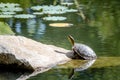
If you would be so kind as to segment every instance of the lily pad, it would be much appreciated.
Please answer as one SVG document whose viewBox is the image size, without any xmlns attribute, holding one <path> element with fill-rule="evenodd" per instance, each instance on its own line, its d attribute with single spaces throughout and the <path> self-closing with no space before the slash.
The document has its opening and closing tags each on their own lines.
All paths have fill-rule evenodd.
<svg viewBox="0 0 120 80">
<path fill-rule="evenodd" d="M 59 5 L 55 6 L 54 5 L 46 6 L 48 5 L 45 5 L 41 6 L 32 6 L 31 9 L 37 11 L 39 11 L 45 14 L 62 14 L 68 12 L 77 12 L 77 10 L 73 9 L 68 9 L 68 7 Z"/>
<path fill-rule="evenodd" d="M 43 7 L 41 6 L 32 6 L 31 9 L 33 10 L 40 11 L 38 10 L 43 9 Z"/>
<path fill-rule="evenodd" d="M 35 15 L 27 14 L 20 14 L 13 16 L 16 18 L 25 18 L 23 19 L 30 18 L 35 18 L 36 16 Z"/>
<path fill-rule="evenodd" d="M 17 3 L 0 3 L 0 7 L 6 7 L 4 6 L 11 7 L 16 7 L 21 5 Z"/>
<path fill-rule="evenodd" d="M 77 12 L 79 10 L 74 9 L 71 9 L 67 10 L 67 12 Z"/>
<path fill-rule="evenodd" d="M 0 14 L 7 15 L 12 15 L 17 13 L 14 12 L 1 12 Z"/>
<path fill-rule="evenodd" d="M 9 18 L 13 17 L 13 15 L 0 15 L 0 18 Z"/>
<path fill-rule="evenodd" d="M 42 5 L 44 6 L 32 6 L 31 9 L 34 10 L 38 11 L 42 9 L 44 10 L 42 11 L 48 11 L 55 10 L 59 11 L 57 10 L 66 10 L 67 8 L 68 7 L 58 5 L 56 6 L 52 5 L 48 6 L 46 5 Z"/>
<path fill-rule="evenodd" d="M 43 15 L 45 13 L 41 12 L 35 12 L 32 14 L 37 15 Z"/>
<path fill-rule="evenodd" d="M 68 2 L 63 2 L 65 3 L 61 3 L 61 5 L 68 5 L 69 6 L 75 4 L 71 2 L 72 3 Z"/>
<path fill-rule="evenodd" d="M 32 10 L 41 11 L 45 14 L 61 14 L 66 13 L 66 11 L 68 8 L 64 6 L 57 5 L 57 6 L 52 5 L 48 6 L 46 5 L 42 5 L 44 6 L 35 6 L 31 7 Z"/>
<path fill-rule="evenodd" d="M 67 12 L 65 11 L 58 11 L 52 10 L 54 11 L 44 11 L 44 14 L 62 14 Z"/>
<path fill-rule="evenodd" d="M 43 20 L 54 21 L 61 21 L 66 20 L 66 17 L 58 16 L 52 16 L 48 17 L 44 17 Z"/>
<path fill-rule="evenodd" d="M 21 5 L 14 3 L 0 3 L 0 10 L 4 12 L 9 11 L 9 12 L 18 11 L 22 11 L 24 10 L 20 7 L 19 6 Z"/>
<path fill-rule="evenodd" d="M 19 7 L 9 7 L 7 8 L 2 8 L 1 10 L 5 12 L 6 11 L 12 11 L 10 12 L 15 11 L 20 12 L 18 11 L 23 11 L 23 9 Z"/>
<path fill-rule="evenodd" d="M 56 27 L 70 27 L 74 24 L 68 23 L 52 23 L 50 24 L 49 25 L 49 26 Z"/>
</svg>

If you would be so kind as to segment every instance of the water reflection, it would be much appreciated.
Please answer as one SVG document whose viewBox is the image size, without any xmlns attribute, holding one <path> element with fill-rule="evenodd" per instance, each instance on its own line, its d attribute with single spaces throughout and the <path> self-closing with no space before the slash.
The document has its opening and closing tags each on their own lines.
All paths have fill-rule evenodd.
<svg viewBox="0 0 120 80">
<path fill-rule="evenodd" d="M 27 29 L 28 35 L 34 37 L 34 39 L 39 39 L 43 36 L 44 32 L 45 34 L 46 26 L 41 19 L 28 19 L 26 23 L 27 25 Z"/>
<path fill-rule="evenodd" d="M 36 23 L 35 19 L 28 19 L 26 23 L 27 25 L 26 24 L 28 35 L 31 36 L 32 36 L 33 33 L 35 33 L 36 28 L 35 30 L 36 24 Z"/>
<path fill-rule="evenodd" d="M 35 18 L 33 19 L 25 19 L 27 20 L 23 19 L 18 19 L 20 20 L 16 19 L 9 19 L 8 24 L 12 27 L 13 31 L 17 34 L 15 35 L 26 35 L 26 37 L 31 37 L 37 40 L 39 40 L 45 33 L 46 29 L 46 25 L 41 19 Z"/>
<path fill-rule="evenodd" d="M 86 60 L 72 60 L 69 62 L 63 65 L 58 65 L 60 66 L 55 67 L 48 71 L 43 73 L 37 72 L 31 74 L 19 72 L 18 71 L 12 72 L 5 72 L 1 70 L 0 71 L 0 80 L 25 80 L 27 77 L 27 80 L 68 80 L 68 78 L 69 76 L 69 79 L 74 80 L 99 80 L 97 79 L 102 80 L 100 79 L 105 80 L 120 80 L 120 75 L 119 77 L 120 71 L 120 64 L 119 59 L 120 61 L 120 57 L 102 57 L 95 60 L 88 61 Z M 33 77 L 30 77 L 31 76 Z"/>
<path fill-rule="evenodd" d="M 12 27 L 13 26 L 13 22 L 14 22 L 12 18 L 10 18 L 8 22 L 9 26 Z"/>
<path fill-rule="evenodd" d="M 36 76 L 34 76 L 28 79 L 29 80 L 65 80 L 72 79 L 75 73 L 81 71 L 88 69 L 91 65 L 92 67 L 92 64 L 96 61 L 94 60 L 88 60 L 90 61 L 86 60 L 77 60 L 79 61 L 74 60 L 72 61 L 70 61 L 70 62 L 63 65 L 62 65 L 55 67 L 52 69 L 46 72 L 39 74 Z M 72 66 L 73 67 L 69 68 L 70 64 Z M 76 64 L 78 65 L 75 65 Z"/>
<path fill-rule="evenodd" d="M 15 74 L 17 73 L 7 72 L 0 72 L 0 80 L 16 80 L 16 78 L 17 78 L 23 73 L 19 73 Z"/>
<path fill-rule="evenodd" d="M 38 26 L 36 30 L 36 33 L 34 37 L 35 39 L 39 40 L 39 37 L 40 39 L 43 35 L 44 33 L 45 35 L 46 26 L 41 19 L 38 19 L 37 22 Z"/>
<path fill-rule="evenodd" d="M 93 60 L 89 60 L 85 62 L 85 63 L 81 65 L 77 68 L 74 68 L 74 71 L 82 71 L 88 69 L 91 65 L 92 67 L 92 64 L 97 60 L 95 59 Z"/>
<path fill-rule="evenodd" d="M 82 71 L 88 69 L 91 65 L 92 67 L 92 64 L 97 60 L 95 59 L 93 60 L 88 60 L 84 63 L 81 65 L 80 63 L 80 66 L 76 68 L 74 68 L 72 69 L 70 74 L 68 78 L 71 79 L 72 79 L 75 73 L 75 72 L 80 71 Z"/>
<path fill-rule="evenodd" d="M 71 80 L 120 80 L 120 75 L 119 77 L 120 71 L 119 73 L 120 67 L 120 66 L 113 66 L 115 67 L 112 66 L 110 67 L 96 68 L 94 68 L 84 71 L 80 73 L 76 73 L 75 75 L 77 75 Z"/>
<path fill-rule="evenodd" d="M 17 21 L 15 25 L 15 29 L 16 33 L 21 34 L 22 33 L 21 30 L 21 22 L 19 21 Z"/>
<path fill-rule="evenodd" d="M 18 79 L 21 75 L 27 75 L 31 73 L 28 73 L 19 69 L 18 69 L 14 68 L 16 69 L 11 69 L 11 71 L 8 67 L 8 69 L 5 67 L 1 67 L 1 64 L 0 67 L 0 80 L 14 80 Z"/>
</svg>

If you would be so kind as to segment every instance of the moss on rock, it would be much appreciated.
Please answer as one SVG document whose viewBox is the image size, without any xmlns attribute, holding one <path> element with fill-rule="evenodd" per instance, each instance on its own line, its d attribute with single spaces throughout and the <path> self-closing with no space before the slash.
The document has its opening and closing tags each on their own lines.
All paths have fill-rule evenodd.
<svg viewBox="0 0 120 80">
<path fill-rule="evenodd" d="M 9 26 L 9 25 L 3 22 L 0 22 L 0 35 L 14 35 L 14 33 Z"/>
</svg>

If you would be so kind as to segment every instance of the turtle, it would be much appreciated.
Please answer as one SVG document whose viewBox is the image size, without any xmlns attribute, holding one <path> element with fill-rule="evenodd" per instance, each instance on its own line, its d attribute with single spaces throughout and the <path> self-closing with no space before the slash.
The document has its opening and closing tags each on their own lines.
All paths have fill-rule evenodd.
<svg viewBox="0 0 120 80">
<path fill-rule="evenodd" d="M 69 34 L 68 39 L 71 43 L 72 44 L 72 48 L 73 52 L 75 58 L 79 58 L 78 57 L 82 59 L 87 60 L 96 59 L 97 58 L 96 53 L 92 50 L 93 49 L 88 46 L 84 44 L 79 43 L 75 43 L 75 42 L 74 38 L 70 35 Z"/>
</svg>

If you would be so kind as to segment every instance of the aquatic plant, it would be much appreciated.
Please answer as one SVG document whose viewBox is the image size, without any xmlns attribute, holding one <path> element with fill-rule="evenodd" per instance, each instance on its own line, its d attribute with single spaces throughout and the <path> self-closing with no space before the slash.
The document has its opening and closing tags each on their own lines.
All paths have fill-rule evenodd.
<svg viewBox="0 0 120 80">
<path fill-rule="evenodd" d="M 34 10 L 39 10 L 43 9 L 43 11 L 58 10 L 66 10 L 67 8 L 68 7 L 58 5 L 56 6 L 52 5 L 48 6 L 46 5 L 42 5 L 44 6 L 32 6 L 31 9 Z"/>
<path fill-rule="evenodd" d="M 62 14 L 68 12 L 76 12 L 78 10 L 72 9 L 68 9 L 68 7 L 59 5 L 55 6 L 54 5 L 46 6 L 48 5 L 45 5 L 41 6 L 32 6 L 31 9 L 37 11 L 43 12 L 45 14 Z"/>
<path fill-rule="evenodd" d="M 44 17 L 43 20 L 54 21 L 61 21 L 66 20 L 66 17 L 58 16 L 51 16 L 47 17 Z"/>
<path fill-rule="evenodd" d="M 75 4 L 71 2 L 62 2 L 61 5 L 68 5 L 69 6 Z"/>
<path fill-rule="evenodd" d="M 71 9 L 67 10 L 67 12 L 77 12 L 79 10 L 74 9 Z"/>
<path fill-rule="evenodd" d="M 33 12 L 34 15 L 43 15 L 45 13 L 41 12 Z"/>
<path fill-rule="evenodd" d="M 14 3 L 0 3 L 0 18 L 10 18 L 14 16 L 12 15 L 17 13 L 15 12 L 23 11 L 23 10 L 20 6 L 19 8 L 20 4 Z"/>
<path fill-rule="evenodd" d="M 2 10 L 0 11 L 5 11 L 3 12 L 8 11 L 12 11 L 10 12 L 17 11 L 23 11 L 23 9 L 19 7 L 6 7 L 8 8 L 5 7 L 0 9 Z"/>
<path fill-rule="evenodd" d="M 16 11 L 23 11 L 23 10 L 20 6 L 19 8 L 20 5 L 16 3 L 0 3 L 0 10 L 4 12 L 9 11 L 11 12 Z"/>
<path fill-rule="evenodd" d="M 15 12 L 1 12 L 0 14 L 7 15 L 12 15 L 17 13 Z"/>
<path fill-rule="evenodd" d="M 28 18 L 35 18 L 36 16 L 35 15 L 27 14 L 20 14 L 13 16 L 16 18 L 25 18 L 23 19 Z"/>
<path fill-rule="evenodd" d="M 42 6 L 32 6 L 31 9 L 33 10 L 40 11 L 38 10 L 42 9 Z"/>
<path fill-rule="evenodd" d="M 9 15 L 5 14 L 7 15 L 0 15 L 0 18 L 9 18 L 13 17 L 13 15 Z"/>
<path fill-rule="evenodd" d="M 7 7 L 5 6 L 10 7 L 17 7 L 21 5 L 17 3 L 2 3 L 1 1 L 0 6 L 1 7 Z"/>
</svg>

